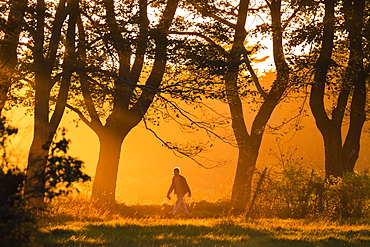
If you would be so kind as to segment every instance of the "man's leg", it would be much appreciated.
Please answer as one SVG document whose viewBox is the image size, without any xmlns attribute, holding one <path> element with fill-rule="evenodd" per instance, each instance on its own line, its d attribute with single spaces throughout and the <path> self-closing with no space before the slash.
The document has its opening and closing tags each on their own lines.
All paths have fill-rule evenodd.
<svg viewBox="0 0 370 247">
<path fill-rule="evenodd" d="M 188 215 L 189 215 L 189 211 L 188 210 L 185 202 L 183 197 L 182 196 L 182 201 L 180 202 L 181 204 L 180 205 L 184 212 Z"/>
<path fill-rule="evenodd" d="M 175 205 L 172 211 L 172 214 L 176 214 L 176 213 L 178 210 L 182 203 L 184 203 L 183 197 L 185 196 L 183 195 L 177 195 L 177 200 Z"/>
</svg>

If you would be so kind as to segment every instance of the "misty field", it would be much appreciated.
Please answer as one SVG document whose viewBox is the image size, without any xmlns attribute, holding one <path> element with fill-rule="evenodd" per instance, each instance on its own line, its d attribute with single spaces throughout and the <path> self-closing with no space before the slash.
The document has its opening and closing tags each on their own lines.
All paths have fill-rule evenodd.
<svg viewBox="0 0 370 247">
<path fill-rule="evenodd" d="M 193 209 L 193 218 L 187 219 L 181 216 L 171 219 L 165 217 L 171 205 L 139 205 L 129 206 L 119 205 L 113 210 L 93 207 L 90 203 L 67 202 L 55 204 L 41 220 L 40 234 L 39 238 L 45 246 L 268 246 L 331 246 L 335 247 L 342 246 L 370 246 L 370 220 L 364 219 L 333 220 L 316 218 L 304 219 L 255 219 L 245 220 L 242 216 L 234 217 L 223 215 L 227 213 L 215 207 L 209 207 L 209 215 L 205 215 L 206 207 L 200 207 L 198 213 Z M 209 217 L 213 213 L 215 217 Z"/>
</svg>

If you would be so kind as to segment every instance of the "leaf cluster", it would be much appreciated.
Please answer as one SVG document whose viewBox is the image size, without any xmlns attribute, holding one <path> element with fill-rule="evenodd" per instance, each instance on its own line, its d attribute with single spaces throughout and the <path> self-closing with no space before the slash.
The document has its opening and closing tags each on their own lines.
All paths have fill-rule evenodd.
<svg viewBox="0 0 370 247">
<path fill-rule="evenodd" d="M 50 148 L 50 149 L 46 171 L 46 177 L 47 185 L 46 194 L 49 199 L 51 199 L 56 196 L 70 194 L 73 190 L 72 186 L 74 182 L 83 182 L 90 181 L 91 178 L 81 170 L 83 167 L 83 161 L 80 160 L 67 154 L 69 148 L 70 140 L 66 139 L 66 130 L 62 128 L 61 132 L 62 138 L 58 141 L 54 140 Z"/>
</svg>

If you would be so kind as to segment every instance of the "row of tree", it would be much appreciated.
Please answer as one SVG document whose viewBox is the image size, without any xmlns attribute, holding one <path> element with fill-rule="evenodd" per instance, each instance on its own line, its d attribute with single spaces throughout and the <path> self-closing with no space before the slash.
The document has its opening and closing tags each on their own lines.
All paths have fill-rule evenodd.
<svg viewBox="0 0 370 247">
<path fill-rule="evenodd" d="M 34 104 L 34 137 L 29 153 L 25 191 L 29 196 L 31 206 L 42 205 L 45 185 L 45 169 L 51 142 L 66 108 L 75 111 L 83 122 L 99 136 L 100 150 L 91 198 L 104 202 L 114 202 L 118 168 L 121 146 L 129 131 L 143 120 L 146 125 L 163 118 L 186 119 L 191 127 L 205 130 L 209 134 L 227 141 L 215 132 L 215 126 L 224 122 L 206 123 L 192 120 L 192 114 L 180 108 L 176 102 L 183 100 L 192 104 L 202 104 L 205 99 L 220 100 L 228 104 L 234 140 L 239 151 L 236 174 L 231 199 L 235 208 L 244 208 L 250 200 L 252 180 L 263 136 L 267 130 L 270 117 L 278 104 L 293 97 L 309 94 L 309 103 L 318 128 L 323 136 L 325 152 L 325 170 L 327 177 L 338 176 L 353 170 L 360 150 L 360 138 L 366 117 L 367 83 L 369 79 L 369 45 L 370 29 L 369 22 L 370 2 L 365 0 L 322 1 L 310 0 L 287 1 L 275 0 L 258 1 L 242 0 L 160 0 L 156 1 L 138 0 L 96 0 L 92 1 L 76 0 L 47 1 L 43 0 L 10 0 L 3 3 L 1 9 L 0 78 L 0 111 L 2 111 L 9 96 L 20 87 L 28 87 L 33 94 L 25 94 Z M 265 48 L 260 40 L 270 40 L 276 78 L 271 85 L 262 85 L 261 79 L 254 69 L 256 52 Z M 165 146 L 194 159 L 198 151 L 184 149 L 164 141 Z M 244 100 L 252 103 L 255 113 L 251 126 L 247 126 Z M 9 106 L 20 103 L 12 97 L 8 101 Z M 152 118 L 148 111 L 152 109 L 157 117 Z M 343 131 L 344 122 L 348 123 L 348 129 Z M 258 16 L 262 22 L 255 21 Z"/>
</svg>

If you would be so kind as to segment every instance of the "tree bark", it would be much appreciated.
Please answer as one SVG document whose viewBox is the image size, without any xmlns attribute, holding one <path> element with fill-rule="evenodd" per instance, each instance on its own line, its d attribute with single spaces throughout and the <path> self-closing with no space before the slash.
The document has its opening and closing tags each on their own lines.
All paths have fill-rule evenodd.
<svg viewBox="0 0 370 247">
<path fill-rule="evenodd" d="M 232 190 L 231 203 L 232 201 L 232 211 L 242 213 L 248 206 L 250 201 L 252 190 L 252 181 L 255 170 L 257 160 L 259 151 L 259 147 L 252 147 L 249 142 L 239 147 L 237 166 L 236 173 Z"/>
<path fill-rule="evenodd" d="M 347 14 L 346 20 L 347 24 L 347 29 L 349 33 L 350 47 L 350 55 L 347 76 L 354 86 L 354 92 L 352 98 L 350 109 L 350 125 L 343 147 L 342 160 L 343 164 L 342 173 L 346 172 L 350 172 L 354 170 L 355 164 L 358 158 L 360 149 L 360 142 L 363 125 L 366 120 L 366 109 L 365 111 L 367 90 L 366 89 L 366 75 L 363 62 L 364 58 L 362 42 L 362 38 L 363 34 L 362 30 L 364 26 L 364 18 L 365 0 L 353 1 L 349 1 L 345 1 L 345 6 Z"/>
<path fill-rule="evenodd" d="M 227 99 L 232 120 L 232 126 L 238 146 L 238 159 L 236 173 L 233 186 L 231 200 L 233 209 L 236 210 L 242 209 L 246 207 L 250 197 L 251 187 L 251 181 L 254 171 L 256 158 L 252 158 L 253 154 L 248 144 L 249 134 L 245 123 L 242 102 L 239 95 L 238 86 L 238 79 L 239 69 L 241 62 L 241 57 L 244 51 L 244 41 L 246 37 L 245 26 L 248 12 L 249 0 L 240 0 L 239 4 L 238 17 L 237 22 L 235 27 L 234 42 L 229 55 L 227 58 L 227 71 L 224 77 L 226 94 Z"/>
<path fill-rule="evenodd" d="M 48 103 L 49 97 L 46 97 L 47 91 L 42 88 L 36 88 L 36 96 L 35 107 L 34 130 L 34 134 L 31 146 L 29 151 L 27 171 L 27 175 L 25 185 L 25 191 L 24 193 L 29 205 L 32 207 L 41 207 L 43 203 L 43 199 L 45 187 L 45 172 L 47 160 L 48 151 L 50 144 L 48 143 L 50 139 L 50 135 L 48 129 L 48 121 L 49 105 Z"/>
</svg>

